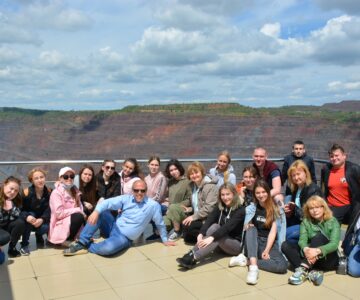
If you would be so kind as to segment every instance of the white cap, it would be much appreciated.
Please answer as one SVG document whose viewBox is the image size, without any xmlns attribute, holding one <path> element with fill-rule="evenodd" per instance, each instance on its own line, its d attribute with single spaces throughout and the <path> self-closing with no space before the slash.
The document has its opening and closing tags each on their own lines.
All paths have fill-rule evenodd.
<svg viewBox="0 0 360 300">
<path fill-rule="evenodd" d="M 70 171 L 71 172 L 75 174 L 75 171 L 69 167 L 64 167 L 60 169 L 59 173 L 59 177 L 63 176 L 65 173 Z"/>
</svg>

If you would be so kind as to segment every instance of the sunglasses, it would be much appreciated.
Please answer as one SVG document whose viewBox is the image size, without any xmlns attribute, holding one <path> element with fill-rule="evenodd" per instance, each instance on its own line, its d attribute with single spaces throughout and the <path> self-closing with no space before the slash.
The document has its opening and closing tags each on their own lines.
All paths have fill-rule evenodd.
<svg viewBox="0 0 360 300">
<path fill-rule="evenodd" d="M 112 169 L 110 170 L 115 170 L 115 167 L 107 166 L 105 166 L 106 171 L 107 170 Z"/>
<path fill-rule="evenodd" d="M 133 192 L 136 193 L 141 193 L 139 192 L 144 193 L 147 191 L 144 189 L 133 189 Z"/>
<path fill-rule="evenodd" d="M 75 175 L 73 174 L 69 175 L 64 175 L 62 176 L 64 180 L 68 180 L 69 178 L 74 179 L 75 177 Z"/>
</svg>

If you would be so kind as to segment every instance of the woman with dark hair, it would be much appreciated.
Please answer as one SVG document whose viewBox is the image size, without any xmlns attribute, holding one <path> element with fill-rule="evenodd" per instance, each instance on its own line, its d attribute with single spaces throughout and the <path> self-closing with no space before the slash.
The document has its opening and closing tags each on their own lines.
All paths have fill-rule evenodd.
<svg viewBox="0 0 360 300">
<path fill-rule="evenodd" d="M 270 272 L 283 274 L 287 272 L 287 263 L 280 251 L 277 243 L 276 242 L 277 230 L 276 219 L 279 215 L 279 209 L 272 199 L 269 186 L 264 180 L 258 180 L 254 186 L 254 200 L 256 207 L 255 213 L 252 217 L 251 222 L 245 225 L 245 252 L 248 258 L 248 263 L 246 260 L 241 264 L 236 264 L 234 265 L 246 266 L 249 262 L 249 269 L 247 277 L 247 283 L 253 285 L 257 284 L 260 269 Z"/>
<path fill-rule="evenodd" d="M 197 243 L 197 237 L 203 224 L 208 216 L 214 208 L 217 202 L 218 187 L 216 186 L 217 178 L 208 177 L 205 173 L 205 169 L 202 163 L 198 162 L 193 162 L 188 166 L 187 173 L 187 177 L 191 182 L 190 187 L 192 192 L 191 197 L 191 206 L 192 210 L 187 212 L 190 214 L 182 221 L 183 227 L 183 238 L 186 243 Z"/>
<path fill-rule="evenodd" d="M 10 241 L 8 248 L 8 253 L 9 257 L 16 257 L 22 255 L 16 248 L 17 243 L 23 233 L 25 228 L 25 224 L 24 220 L 20 216 L 21 198 L 19 193 L 21 185 L 21 181 L 13 176 L 9 176 L 4 182 L 2 187 L 0 188 L 0 265 L 5 261 L 5 256 L 1 249 L 1 247 L 5 245 Z"/>
<path fill-rule="evenodd" d="M 49 202 L 51 191 L 52 190 L 45 185 L 46 179 L 46 171 L 41 168 L 33 168 L 28 174 L 28 179 L 31 184 L 28 188 L 24 189 L 22 211 L 21 215 L 25 221 L 25 229 L 22 238 L 21 247 L 20 251 L 22 255 L 30 255 L 29 242 L 31 231 L 35 231 L 36 241 L 37 246 L 40 247 L 44 246 L 44 242 L 43 235 L 48 233 L 50 218 L 50 211 Z"/>
<path fill-rule="evenodd" d="M 286 216 L 287 229 L 286 230 L 286 240 L 295 244 L 298 242 L 300 231 L 300 224 L 303 218 L 303 214 L 302 207 L 311 196 L 316 195 L 322 196 L 321 190 L 316 184 L 312 182 L 312 178 L 310 172 L 305 163 L 301 160 L 297 160 L 292 164 L 288 170 L 288 183 L 292 194 L 290 202 L 286 203 L 284 209 Z"/>
<path fill-rule="evenodd" d="M 220 187 L 218 195 L 218 204 L 208 216 L 201 228 L 198 236 L 196 245 L 186 254 L 182 258 L 178 258 L 177 261 L 181 267 L 190 269 L 195 266 L 197 262 L 211 253 L 217 248 L 230 255 L 237 255 L 241 250 L 241 245 L 243 226 L 245 214 L 245 209 L 241 204 L 241 202 L 236 190 L 235 186 L 230 183 L 225 183 Z"/>
<path fill-rule="evenodd" d="M 93 168 L 90 164 L 85 164 L 80 170 L 78 175 L 76 176 L 74 181 L 76 186 L 77 186 L 81 193 L 81 201 L 83 205 L 85 214 L 89 216 L 94 209 L 97 203 L 97 191 L 95 173 Z"/>
<path fill-rule="evenodd" d="M 295 285 L 300 285 L 308 279 L 316 285 L 320 285 L 323 280 L 323 271 L 328 271 L 333 270 L 337 267 L 339 259 L 337 252 L 340 239 L 340 225 L 332 213 L 325 200 L 319 196 L 316 195 L 309 198 L 303 207 L 304 218 L 300 226 L 300 236 L 298 244 L 293 244 L 286 241 L 282 246 L 282 250 L 289 261 L 295 268 L 295 272 L 289 279 L 289 283 Z"/>
<path fill-rule="evenodd" d="M 228 183 L 232 183 L 234 186 L 236 183 L 236 175 L 234 174 L 234 170 L 231 164 L 231 157 L 229 152 L 225 150 L 219 153 L 217 159 L 217 163 L 215 167 L 210 169 L 209 173 L 214 177 L 217 177 L 218 181 L 217 182 L 217 186 L 219 187 L 223 185 L 221 184 Z"/>
<path fill-rule="evenodd" d="M 59 181 L 55 183 L 55 188 L 52 192 L 50 198 L 50 205 L 51 213 L 49 235 L 49 241 L 53 244 L 67 246 L 74 240 L 85 221 L 86 215 L 84 212 L 80 197 L 80 193 L 77 187 L 74 185 L 75 171 L 69 167 L 63 167 L 59 172 Z"/>
<path fill-rule="evenodd" d="M 105 159 L 102 164 L 101 169 L 96 177 L 97 185 L 97 193 L 98 203 L 106 199 L 120 195 L 120 177 L 116 171 L 115 172 L 116 166 L 116 162 L 113 160 Z"/>
<path fill-rule="evenodd" d="M 121 186 L 121 195 L 126 194 L 132 194 L 132 186 L 135 181 L 139 179 L 145 180 L 144 179 L 144 177 L 139 165 L 136 159 L 134 158 L 127 158 L 124 162 L 122 166 L 122 169 L 119 174 L 120 178 Z"/>
<path fill-rule="evenodd" d="M 253 202 L 253 191 L 255 183 L 258 178 L 259 177 L 256 169 L 252 166 L 248 166 L 243 169 L 243 170 L 242 174 L 243 178 L 241 182 L 236 185 L 236 188 L 239 194 L 241 201 L 244 206 L 247 206 Z"/>
<path fill-rule="evenodd" d="M 184 168 L 180 162 L 176 159 L 171 159 L 167 164 L 165 170 L 165 174 L 168 179 L 168 198 L 163 204 L 168 206 L 166 214 L 164 217 L 164 220 L 168 233 L 173 227 L 174 231 L 170 234 L 169 239 L 171 241 L 175 241 L 181 237 L 181 223 L 186 217 L 187 212 L 191 209 L 190 205 L 191 189 L 190 191 L 189 181 L 186 177 Z"/>
</svg>

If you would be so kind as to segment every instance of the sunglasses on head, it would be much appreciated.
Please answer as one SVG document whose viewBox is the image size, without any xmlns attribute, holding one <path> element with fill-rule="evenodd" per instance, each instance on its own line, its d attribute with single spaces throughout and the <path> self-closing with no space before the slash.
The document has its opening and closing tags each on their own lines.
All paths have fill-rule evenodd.
<svg viewBox="0 0 360 300">
<path fill-rule="evenodd" d="M 75 175 L 73 174 L 69 175 L 64 175 L 62 176 L 64 180 L 68 180 L 69 178 L 74 179 L 75 177 Z"/>
<path fill-rule="evenodd" d="M 144 193 L 147 191 L 144 189 L 133 189 L 134 194 L 135 193 L 140 193 L 138 192 Z"/>
<path fill-rule="evenodd" d="M 115 167 L 111 166 L 105 166 L 106 171 L 107 170 L 112 169 L 110 170 L 115 170 Z"/>
</svg>

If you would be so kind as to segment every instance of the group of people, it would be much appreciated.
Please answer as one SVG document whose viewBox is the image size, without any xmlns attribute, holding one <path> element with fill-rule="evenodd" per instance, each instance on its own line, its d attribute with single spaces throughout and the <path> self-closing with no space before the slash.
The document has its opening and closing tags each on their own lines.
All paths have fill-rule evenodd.
<svg viewBox="0 0 360 300">
<path fill-rule="evenodd" d="M 231 162 L 230 154 L 226 151 L 219 153 L 216 166 L 207 172 L 203 164 L 199 162 L 190 163 L 186 169 L 178 159 L 170 159 L 165 168 L 161 173 L 159 157 L 153 156 L 148 159 L 148 176 L 144 176 L 136 159 L 128 157 L 117 174 L 115 160 L 105 160 L 96 175 L 91 165 L 84 165 L 77 174 L 71 167 L 61 167 L 53 190 L 46 186 L 46 172 L 40 168 L 35 168 L 28 173 L 30 186 L 22 191 L 20 179 L 10 176 L 5 180 L 0 190 L 0 264 L 4 262 L 5 256 L 1 246 L 8 244 L 8 256 L 13 257 L 30 254 L 29 242 L 30 234 L 34 231 L 38 247 L 44 246 L 44 236 L 49 244 L 65 247 L 62 254 L 70 256 L 89 252 L 104 256 L 110 256 L 128 248 L 142 235 L 150 223 L 154 232 L 146 240 L 160 239 L 167 246 L 174 246 L 179 238 L 183 238 L 185 243 L 193 245 L 192 250 L 177 259 L 180 268 L 191 269 L 217 249 L 230 256 L 229 267 L 241 266 L 248 267 L 247 283 L 253 285 L 258 282 L 259 270 L 282 274 L 286 273 L 289 266 L 295 270 L 289 279 L 290 284 L 298 285 L 308 280 L 319 286 L 323 279 L 323 271 L 335 270 L 339 264 L 340 224 L 349 224 L 341 247 L 347 258 L 348 274 L 355 277 L 360 277 L 360 166 L 347 161 L 345 150 L 339 144 L 334 144 L 329 151 L 330 162 L 321 171 L 321 186 L 317 185 L 313 159 L 307 155 L 303 141 L 294 141 L 292 153 L 284 158 L 282 170 L 274 163 L 268 160 L 266 149 L 259 147 L 253 151 L 253 164 L 243 168 L 242 180 L 237 180 Z M 21 237 L 20 250 L 16 245 Z M 94 238 L 100 236 L 101 240 Z"/>
</svg>

